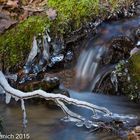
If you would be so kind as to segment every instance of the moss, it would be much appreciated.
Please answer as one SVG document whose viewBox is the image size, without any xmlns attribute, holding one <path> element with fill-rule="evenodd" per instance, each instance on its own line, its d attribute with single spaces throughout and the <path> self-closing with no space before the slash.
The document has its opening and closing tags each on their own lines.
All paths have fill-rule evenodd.
<svg viewBox="0 0 140 140">
<path fill-rule="evenodd" d="M 7 68 L 8 66 L 12 67 L 21 62 L 24 62 L 25 59 L 29 53 L 33 37 L 33 36 L 43 32 L 44 31 L 44 27 L 49 26 L 52 34 L 53 35 L 57 36 L 56 35 L 60 37 L 62 34 L 62 37 L 67 35 L 71 32 L 77 29 L 83 24 L 84 24 L 89 21 L 91 21 L 96 17 L 106 17 L 109 12 L 113 12 L 121 6 L 133 0 L 109 0 L 108 3 L 106 1 L 102 0 L 52 0 L 48 0 L 47 4 L 49 5 L 47 6 L 56 9 L 58 15 L 56 19 L 52 21 L 49 20 L 48 17 L 40 16 L 34 16 L 30 17 L 25 21 L 21 23 L 20 23 L 14 28 L 6 32 L 4 35 L 0 36 L 0 58 L 2 63 L 3 69 Z"/>
<path fill-rule="evenodd" d="M 21 23 L 20 23 L 14 28 L 8 31 L 4 34 L 0 36 L 0 59 L 3 60 L 4 65 L 5 67 L 9 66 L 13 66 L 25 59 L 27 56 L 27 55 L 29 52 L 33 38 L 33 36 L 43 32 L 47 24 L 49 27 L 49 22 L 47 17 L 43 17 L 33 16 L 31 17 L 30 17 L 25 21 Z"/>
<path fill-rule="evenodd" d="M 119 9 L 121 7 L 125 5 L 125 6 L 131 3 L 134 0 L 109 0 L 108 2 L 104 0 L 48 0 L 48 6 L 54 8 L 58 13 L 58 18 L 57 16 L 56 22 L 57 24 L 55 25 L 59 31 L 63 33 L 67 33 L 77 29 L 78 28 L 84 23 L 91 21 L 97 16 L 101 18 L 105 17 L 110 13 L 112 13 Z"/>
<path fill-rule="evenodd" d="M 122 89 L 123 93 L 124 93 L 129 96 L 131 100 L 138 101 L 140 100 L 140 93 L 139 95 L 140 87 L 140 51 L 135 54 L 129 59 L 127 69 L 128 67 L 129 77 L 130 77 L 128 81 L 128 79 L 127 75 L 122 77 L 124 78 L 122 85 L 123 83 Z"/>
<path fill-rule="evenodd" d="M 120 93 L 129 97 L 129 99 L 130 99 L 134 101 L 139 101 L 140 97 L 139 93 L 140 89 L 140 63 L 139 65 L 140 59 L 140 52 L 137 54 L 133 55 L 130 59 L 125 61 L 123 60 L 118 63 L 116 67 L 115 72 L 117 74 L 118 84 L 119 93 Z"/>
<path fill-rule="evenodd" d="M 133 79 L 135 79 L 140 85 L 140 51 L 138 52 L 132 56 L 132 57 L 129 62 L 130 62 L 130 66 L 129 70 L 131 75 L 132 75 Z"/>
</svg>

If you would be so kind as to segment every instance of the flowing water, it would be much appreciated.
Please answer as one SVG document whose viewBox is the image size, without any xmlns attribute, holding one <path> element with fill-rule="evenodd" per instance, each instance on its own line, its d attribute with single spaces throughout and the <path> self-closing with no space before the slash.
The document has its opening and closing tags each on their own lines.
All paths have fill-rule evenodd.
<svg viewBox="0 0 140 140">
<path fill-rule="evenodd" d="M 101 60 L 104 56 L 109 57 L 110 54 L 107 53 L 110 46 L 112 40 L 118 37 L 122 36 L 129 37 L 133 42 L 135 44 L 137 43 L 134 37 L 134 29 L 135 29 L 140 26 L 140 17 L 133 17 L 135 18 L 126 19 L 119 21 L 107 22 L 103 22 L 97 29 L 97 35 L 89 40 L 86 46 L 86 49 L 82 52 L 80 56 L 76 67 L 77 73 L 76 78 L 77 76 L 77 80 L 78 86 L 80 83 L 83 88 L 84 88 L 88 85 L 87 89 L 91 91 L 93 91 L 97 82 L 99 82 L 100 78 L 106 75 L 112 71 L 115 66 L 105 65 L 104 67 L 100 67 L 100 64 Z M 125 58 L 120 58 L 120 60 L 123 59 L 127 59 Z M 120 46 L 123 47 L 125 46 Z"/>
<path fill-rule="evenodd" d="M 6 106 L 5 101 L 0 100 L 0 114 L 3 119 L 3 124 L 4 130 L 6 134 L 15 134 L 20 133 L 18 134 L 25 132 L 26 134 L 30 133 L 31 140 L 105 140 L 120 139 L 118 135 L 117 134 L 105 131 L 103 132 L 92 132 L 90 133 L 88 129 L 84 128 L 79 128 L 74 125 L 75 124 L 61 122 L 60 119 L 64 117 L 64 113 L 60 110 L 52 109 L 47 108 L 45 104 L 36 105 L 28 104 L 26 106 L 28 122 L 27 129 L 23 131 L 22 120 L 22 112 L 20 107 L 21 106 L 16 104 L 12 103 L 12 105 L 7 105 Z M 127 115 L 128 116 L 124 119 L 131 122 L 129 122 L 129 127 L 135 126 L 137 123 L 136 115 L 139 119 L 140 117 L 139 105 L 128 101 L 125 97 L 120 97 L 110 96 L 100 95 L 88 93 L 78 93 L 74 91 L 70 91 L 71 97 L 90 102 L 98 105 L 107 107 L 109 110 L 115 113 L 119 114 L 123 116 Z M 85 110 L 81 110 L 80 113 L 84 114 L 86 116 L 90 115 L 90 112 Z M 77 108 L 71 107 L 71 109 L 76 110 L 77 110 Z M 124 132 L 122 132 L 122 135 L 124 135 Z M 134 119 L 128 119 L 130 118 L 128 117 L 132 118 Z"/>
<path fill-rule="evenodd" d="M 116 134 L 118 133 L 113 133 L 105 131 L 95 132 L 89 132 L 93 130 L 90 130 L 83 127 L 81 128 L 76 127 L 75 124 L 70 123 L 66 123 L 60 120 L 64 115 L 62 111 L 57 109 L 51 109 L 47 108 L 45 104 L 30 104 L 26 101 L 26 106 L 28 122 L 26 130 L 23 128 L 22 121 L 22 112 L 20 104 L 14 103 L 9 104 L 11 105 L 6 105 L 2 97 L 0 103 L 0 116 L 3 120 L 3 130 L 5 134 L 12 134 L 14 135 L 22 133 L 29 134 L 31 140 L 113 140 L 111 139 L 117 140 L 122 139 Z M 84 79 L 91 81 L 97 81 L 108 71 L 105 67 L 100 73 L 100 75 L 96 73 L 98 72 L 100 58 L 105 51 L 106 45 L 108 45 L 108 41 L 114 36 L 121 34 L 131 36 L 131 29 L 140 26 L 140 17 L 136 17 L 136 18 L 124 20 L 116 22 L 108 23 L 103 23 L 98 30 L 99 33 L 98 36 L 90 41 L 88 46 L 92 46 L 86 49 L 81 56 L 77 67 L 79 74 L 77 77 L 80 78 L 84 77 Z M 133 127 L 139 124 L 140 113 L 139 109 L 140 105 L 129 101 L 124 97 L 109 96 L 93 94 L 89 93 L 80 93 L 70 90 L 70 97 L 90 102 L 100 106 L 104 106 L 114 113 L 115 113 L 115 117 L 119 115 L 127 124 L 129 128 Z M 71 109 L 78 111 L 87 117 L 90 116 L 90 112 L 85 110 L 78 110 L 76 107 L 70 106 Z M 125 136 L 125 131 L 121 131 L 120 134 L 121 136 Z M 91 48 L 95 45 L 94 49 Z M 103 48 L 98 47 L 102 46 Z M 91 85 L 94 86 L 94 83 Z"/>
</svg>

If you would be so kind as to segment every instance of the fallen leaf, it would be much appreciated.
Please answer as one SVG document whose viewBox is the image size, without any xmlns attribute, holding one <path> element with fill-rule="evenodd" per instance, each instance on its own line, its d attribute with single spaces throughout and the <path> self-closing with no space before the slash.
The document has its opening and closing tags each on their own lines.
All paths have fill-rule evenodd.
<svg viewBox="0 0 140 140">
<path fill-rule="evenodd" d="M 20 16 L 19 15 L 19 20 L 22 21 L 28 18 L 29 14 L 29 11 L 27 10 L 25 10 L 23 14 Z"/>
<path fill-rule="evenodd" d="M 44 10 L 44 8 L 37 7 L 33 7 L 29 5 L 27 6 L 22 6 L 22 7 L 25 11 L 32 12 L 43 12 Z"/>
<path fill-rule="evenodd" d="M 15 1 L 9 0 L 8 0 L 7 5 L 14 9 L 14 8 L 18 8 L 19 4 L 18 6 L 18 0 L 13 0 Z"/>
<path fill-rule="evenodd" d="M 51 8 L 49 8 L 46 13 L 47 13 L 48 17 L 52 20 L 56 19 L 57 13 L 55 12 L 57 11 Z"/>
<path fill-rule="evenodd" d="M 6 0 L 0 0 L 0 4 L 6 2 Z"/>
<path fill-rule="evenodd" d="M 6 30 L 13 25 L 17 23 L 17 21 L 13 20 L 12 20 L 7 16 L 3 15 L 5 14 L 0 14 L 0 34 L 4 32 Z"/>
</svg>

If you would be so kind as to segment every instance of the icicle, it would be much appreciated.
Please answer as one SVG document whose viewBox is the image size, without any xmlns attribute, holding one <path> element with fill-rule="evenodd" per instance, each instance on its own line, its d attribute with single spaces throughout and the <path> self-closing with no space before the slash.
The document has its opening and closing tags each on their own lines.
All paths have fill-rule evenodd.
<svg viewBox="0 0 140 140">
<path fill-rule="evenodd" d="M 85 121 L 84 123 L 86 127 L 87 129 L 88 127 L 88 129 L 92 127 L 93 122 L 91 121 Z"/>
<path fill-rule="evenodd" d="M 15 96 L 11 96 L 16 100 L 14 101 L 18 101 L 19 99 L 19 98 Z"/>
<path fill-rule="evenodd" d="M 48 42 L 51 42 L 51 39 L 48 33 L 49 31 L 50 30 L 46 30 L 46 33 Z"/>
<path fill-rule="evenodd" d="M 111 74 L 111 81 L 115 88 L 116 92 L 118 91 L 118 81 L 117 76 L 115 71 L 114 70 Z"/>
<path fill-rule="evenodd" d="M 21 108 L 23 112 L 23 127 L 26 128 L 27 126 L 27 118 L 25 106 L 24 101 L 25 100 L 21 99 Z"/>
<path fill-rule="evenodd" d="M 68 115 L 68 116 L 63 117 L 61 120 L 65 122 L 79 122 L 79 119 L 72 117 Z"/>
<path fill-rule="evenodd" d="M 43 53 L 43 58 L 46 60 L 48 60 L 50 56 L 49 49 L 49 45 L 47 41 L 47 37 L 45 36 L 43 36 L 43 50 L 44 48 Z"/>
<path fill-rule="evenodd" d="M 33 44 L 32 48 L 27 60 L 26 65 L 30 64 L 31 61 L 32 63 L 32 61 L 35 57 L 37 54 L 38 47 L 36 37 L 34 37 Z"/>
<path fill-rule="evenodd" d="M 65 122 L 70 122 L 69 118 L 70 117 L 66 116 L 61 119 L 61 120 Z"/>
<path fill-rule="evenodd" d="M 77 127 L 82 127 L 84 124 L 84 122 L 82 121 L 78 121 L 76 124 Z"/>
<path fill-rule="evenodd" d="M 9 104 L 11 99 L 11 95 L 7 93 L 6 94 L 6 104 Z"/>
<path fill-rule="evenodd" d="M 5 94 L 5 93 L 4 89 L 0 86 L 0 94 Z"/>
<path fill-rule="evenodd" d="M 12 80 L 17 81 L 17 74 L 9 74 L 11 75 L 6 75 L 5 77 Z"/>
<path fill-rule="evenodd" d="M 58 62 L 59 62 L 63 61 L 64 57 L 64 55 L 62 54 L 60 54 L 51 58 L 51 62 L 54 64 Z"/>
<path fill-rule="evenodd" d="M 136 45 L 139 46 L 140 46 L 140 41 L 138 41 Z"/>
<path fill-rule="evenodd" d="M 17 97 L 15 97 L 15 101 L 18 101 L 20 99 Z"/>
</svg>

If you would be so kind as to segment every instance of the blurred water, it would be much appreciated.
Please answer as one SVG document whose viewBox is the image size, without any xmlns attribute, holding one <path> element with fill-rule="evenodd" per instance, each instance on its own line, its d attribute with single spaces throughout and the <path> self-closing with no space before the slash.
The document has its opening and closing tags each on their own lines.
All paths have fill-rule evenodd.
<svg viewBox="0 0 140 140">
<path fill-rule="evenodd" d="M 85 48 L 81 54 L 78 60 L 78 62 L 76 68 L 76 73 L 77 83 L 78 87 L 76 88 L 81 87 L 89 91 L 93 91 L 97 82 L 98 82 L 100 78 L 108 73 L 108 71 L 112 70 L 114 68 L 109 66 L 101 67 L 99 68 L 101 59 L 106 55 L 107 56 L 111 54 L 107 54 L 109 45 L 110 45 L 110 41 L 115 37 L 120 36 L 126 36 L 130 38 L 135 44 L 134 34 L 133 32 L 135 28 L 140 26 L 140 17 L 136 17 L 134 18 L 126 19 L 119 21 L 109 22 L 105 22 L 100 25 L 97 29 L 97 35 L 93 37 L 89 40 L 88 41 Z"/>
<path fill-rule="evenodd" d="M 63 112 L 61 110 L 51 109 L 47 108 L 45 104 L 35 105 L 26 103 L 27 115 L 28 120 L 27 129 L 23 132 L 29 133 L 31 138 L 31 140 L 92 140 L 90 139 L 97 140 L 112 140 L 112 139 L 116 140 L 120 138 L 114 133 L 111 133 L 106 131 L 102 133 L 102 132 L 89 133 L 90 130 L 86 129 L 85 127 L 79 128 L 74 125 L 76 124 L 62 122 L 61 120 L 64 116 Z M 95 94 L 87 93 L 83 93 L 83 94 L 73 91 L 70 90 L 70 93 L 71 97 L 90 102 L 100 106 L 104 106 L 106 107 L 111 111 L 115 113 L 115 117 L 119 116 L 118 115 L 118 114 L 122 116 L 127 115 L 127 117 L 129 118 L 124 118 L 129 121 L 129 126 L 134 126 L 138 123 L 137 119 L 133 118 L 133 120 L 132 117 L 136 116 L 140 119 L 140 113 L 139 109 L 140 105 L 130 102 L 124 97 L 108 96 Z M 22 112 L 20 107 L 21 106 L 16 104 L 18 103 L 13 103 L 9 105 L 6 105 L 4 101 L 0 100 L 0 115 L 3 119 L 3 125 L 6 133 L 10 134 L 23 133 L 22 118 Z M 87 110 L 79 110 L 78 108 L 71 106 L 70 108 L 75 111 L 77 111 L 83 115 L 87 117 L 89 117 L 91 112 Z M 131 117 L 131 118 L 130 120 L 129 117 Z"/>
</svg>

